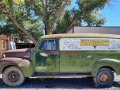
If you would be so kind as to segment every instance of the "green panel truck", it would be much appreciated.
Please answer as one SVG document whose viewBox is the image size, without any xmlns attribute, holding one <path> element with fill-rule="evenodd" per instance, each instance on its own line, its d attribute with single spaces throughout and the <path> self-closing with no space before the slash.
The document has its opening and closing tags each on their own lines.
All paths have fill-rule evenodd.
<svg viewBox="0 0 120 90">
<path fill-rule="evenodd" d="M 114 73 L 115 73 L 120 76 L 120 35 L 106 34 L 53 34 L 49 35 L 45 35 L 39 38 L 38 42 L 34 48 L 30 49 L 25 49 L 9 50 L 4 53 L 3 52 L 3 56 L 0 60 L 0 74 L 2 74 L 2 79 L 5 84 L 9 86 L 17 86 L 22 85 L 22 83 L 26 80 L 24 79 L 29 77 L 44 78 L 74 78 L 89 77 L 93 77 L 96 86 L 101 87 L 107 87 L 112 85 L 114 80 Z"/>
</svg>

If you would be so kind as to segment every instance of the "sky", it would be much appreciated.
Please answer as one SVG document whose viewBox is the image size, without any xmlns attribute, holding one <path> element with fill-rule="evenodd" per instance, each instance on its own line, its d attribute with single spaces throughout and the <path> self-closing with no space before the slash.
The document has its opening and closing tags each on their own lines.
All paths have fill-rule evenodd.
<svg viewBox="0 0 120 90">
<path fill-rule="evenodd" d="M 110 0 L 109 5 L 108 4 L 103 8 L 105 9 L 100 10 L 101 15 L 104 17 L 105 17 L 106 21 L 104 25 L 102 26 L 116 26 L 120 27 L 120 0 Z M 75 5 L 76 0 L 72 0 L 72 6 L 69 7 L 70 10 L 73 6 L 74 7 L 77 8 L 76 3 Z"/>
<path fill-rule="evenodd" d="M 112 4 L 110 6 L 108 5 L 107 4 L 103 10 L 101 10 L 101 14 L 106 18 L 106 24 L 105 22 L 104 26 L 120 26 L 120 0 L 111 0 L 110 4 Z"/>
</svg>

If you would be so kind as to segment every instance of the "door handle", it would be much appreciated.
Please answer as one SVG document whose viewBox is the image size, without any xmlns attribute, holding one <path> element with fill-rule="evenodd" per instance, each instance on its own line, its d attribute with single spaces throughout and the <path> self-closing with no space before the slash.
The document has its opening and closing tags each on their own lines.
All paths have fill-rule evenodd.
<svg viewBox="0 0 120 90">
<path fill-rule="evenodd" d="M 89 59 L 93 59 L 93 57 L 89 55 L 85 58 Z"/>
</svg>

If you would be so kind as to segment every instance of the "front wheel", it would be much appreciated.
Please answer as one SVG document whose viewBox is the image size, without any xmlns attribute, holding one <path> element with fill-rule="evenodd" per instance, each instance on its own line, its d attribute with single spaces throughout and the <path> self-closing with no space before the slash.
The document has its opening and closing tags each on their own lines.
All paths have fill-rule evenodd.
<svg viewBox="0 0 120 90">
<path fill-rule="evenodd" d="M 13 67 L 9 67 L 4 70 L 2 75 L 2 79 L 5 84 L 9 86 L 19 86 L 24 82 L 25 78 L 22 72 L 18 67 L 12 66 Z"/>
<path fill-rule="evenodd" d="M 94 77 L 94 81 L 97 87 L 110 87 L 113 83 L 114 79 L 114 75 L 113 71 L 107 68 L 101 68 L 98 72 L 96 76 Z"/>
</svg>

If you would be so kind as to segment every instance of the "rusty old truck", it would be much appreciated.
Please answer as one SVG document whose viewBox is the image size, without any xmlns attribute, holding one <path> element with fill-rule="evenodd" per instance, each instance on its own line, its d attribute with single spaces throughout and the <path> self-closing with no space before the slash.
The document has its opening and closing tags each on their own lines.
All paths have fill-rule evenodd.
<svg viewBox="0 0 120 90">
<path fill-rule="evenodd" d="M 114 80 L 114 73 L 115 73 L 120 76 L 120 35 L 102 34 L 53 34 L 51 35 L 47 35 L 40 37 L 35 47 L 31 49 L 26 49 L 10 50 L 3 53 L 3 57 L 0 60 L 0 74 L 2 74 L 2 79 L 5 84 L 9 86 L 17 86 L 22 85 L 25 80 L 25 78 L 31 77 L 46 78 L 78 78 L 78 79 L 82 77 L 93 77 L 96 86 L 101 87 L 107 87 L 112 85 Z"/>
</svg>

